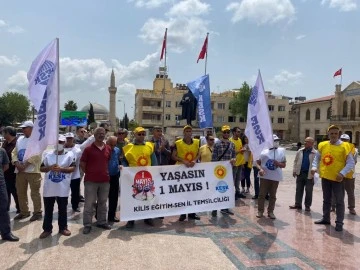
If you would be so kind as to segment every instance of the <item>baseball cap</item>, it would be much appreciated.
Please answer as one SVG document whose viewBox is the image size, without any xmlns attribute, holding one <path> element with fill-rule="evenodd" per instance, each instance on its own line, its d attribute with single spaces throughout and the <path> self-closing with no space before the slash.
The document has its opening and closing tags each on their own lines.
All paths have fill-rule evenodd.
<svg viewBox="0 0 360 270">
<path fill-rule="evenodd" d="M 66 137 L 64 135 L 60 134 L 58 138 L 58 141 L 65 142 L 66 142 Z"/>
<path fill-rule="evenodd" d="M 338 129 L 339 131 L 339 127 L 335 125 L 330 125 L 327 130 L 329 133 L 329 130 L 334 129 Z"/>
<path fill-rule="evenodd" d="M 134 129 L 134 133 L 144 132 L 146 130 L 142 127 L 138 127 Z"/>
<path fill-rule="evenodd" d="M 67 134 L 66 132 L 64 136 L 67 138 L 74 138 L 74 134 L 72 132 L 68 132 Z"/>
<path fill-rule="evenodd" d="M 345 140 L 349 140 L 350 142 L 350 138 L 348 134 L 342 134 L 340 138 L 341 139 Z"/>
<path fill-rule="evenodd" d="M 273 134 L 273 140 L 276 141 L 281 139 L 275 134 Z"/>
<path fill-rule="evenodd" d="M 31 121 L 26 121 L 24 122 L 18 127 L 22 128 L 29 127 L 33 127 L 33 122 Z"/>
<path fill-rule="evenodd" d="M 184 132 L 186 129 L 191 129 L 193 128 L 189 125 L 185 125 L 183 129 Z"/>
<path fill-rule="evenodd" d="M 223 132 L 224 131 L 230 131 L 230 126 L 226 125 L 225 125 L 221 127 L 221 131 Z"/>
</svg>

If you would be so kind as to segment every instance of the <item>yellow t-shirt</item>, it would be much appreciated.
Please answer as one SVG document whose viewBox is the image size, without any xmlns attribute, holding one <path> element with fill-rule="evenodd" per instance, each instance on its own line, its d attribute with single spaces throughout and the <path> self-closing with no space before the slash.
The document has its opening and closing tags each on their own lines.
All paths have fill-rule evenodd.
<svg viewBox="0 0 360 270">
<path fill-rule="evenodd" d="M 188 161 L 194 161 L 197 156 L 199 149 L 199 140 L 197 139 L 193 139 L 192 144 L 186 144 L 183 140 L 179 140 L 175 142 L 176 146 L 177 154 L 178 157 L 184 160 L 184 159 Z M 176 164 L 182 164 L 181 162 L 177 161 Z"/>
<path fill-rule="evenodd" d="M 232 136 L 230 139 L 230 141 L 234 143 L 235 147 L 235 151 L 237 152 L 239 151 L 243 148 L 241 139 L 239 138 L 235 140 Z M 243 154 L 242 153 L 238 153 L 236 156 L 236 159 L 235 166 L 237 166 L 245 164 L 245 159 Z"/>
<path fill-rule="evenodd" d="M 139 145 L 133 144 L 131 143 L 124 146 L 123 149 L 125 157 L 129 164 L 129 167 L 146 166 L 151 166 L 151 156 L 154 151 L 154 146 L 151 142 L 147 142 L 144 144 Z"/>
<path fill-rule="evenodd" d="M 199 150 L 200 152 L 200 160 L 202 163 L 205 162 L 211 162 L 212 156 L 212 150 L 207 144 L 202 146 L 201 146 Z"/>
</svg>

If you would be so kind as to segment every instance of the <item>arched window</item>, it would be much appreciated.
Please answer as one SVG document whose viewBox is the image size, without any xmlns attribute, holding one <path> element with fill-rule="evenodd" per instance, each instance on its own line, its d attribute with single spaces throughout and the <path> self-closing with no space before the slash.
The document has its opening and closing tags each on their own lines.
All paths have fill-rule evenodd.
<svg viewBox="0 0 360 270">
<path fill-rule="evenodd" d="M 354 100 L 352 100 L 350 106 L 350 120 L 355 120 L 356 114 L 356 104 Z"/>
<path fill-rule="evenodd" d="M 306 112 L 306 119 L 304 120 L 310 120 L 310 112 L 309 108 Z"/>
<path fill-rule="evenodd" d="M 320 110 L 321 109 L 317 108 L 315 114 L 315 120 L 320 120 Z"/>
<path fill-rule="evenodd" d="M 348 113 L 347 114 L 348 108 L 347 109 L 348 106 L 347 101 L 344 101 L 343 104 L 343 117 L 347 117 Z"/>
<path fill-rule="evenodd" d="M 330 119 L 331 117 L 331 107 L 329 107 L 327 111 L 327 119 Z"/>
</svg>

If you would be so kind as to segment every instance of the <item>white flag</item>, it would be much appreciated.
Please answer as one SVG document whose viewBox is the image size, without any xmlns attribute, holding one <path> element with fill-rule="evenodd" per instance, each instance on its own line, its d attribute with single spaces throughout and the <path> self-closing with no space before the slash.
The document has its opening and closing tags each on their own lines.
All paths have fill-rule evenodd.
<svg viewBox="0 0 360 270">
<path fill-rule="evenodd" d="M 29 87 L 29 94 L 31 102 L 32 102 L 37 110 L 37 118 L 35 121 L 25 154 L 24 159 L 25 160 L 32 156 L 41 154 L 46 149 L 48 145 L 55 145 L 57 141 L 58 135 L 59 107 L 59 102 L 58 75 L 57 69 L 59 68 L 58 49 L 58 39 L 55 39 L 40 53 L 34 61 L 28 73 Z"/>
<path fill-rule="evenodd" d="M 248 103 L 247 118 L 247 123 L 245 133 L 248 138 L 249 144 L 250 149 L 253 155 L 254 160 L 257 160 L 260 156 L 262 150 L 267 149 L 273 147 L 273 134 L 271 122 L 263 84 L 260 71 L 259 71 L 258 75 L 257 80 L 254 87 L 252 88 Z"/>
</svg>

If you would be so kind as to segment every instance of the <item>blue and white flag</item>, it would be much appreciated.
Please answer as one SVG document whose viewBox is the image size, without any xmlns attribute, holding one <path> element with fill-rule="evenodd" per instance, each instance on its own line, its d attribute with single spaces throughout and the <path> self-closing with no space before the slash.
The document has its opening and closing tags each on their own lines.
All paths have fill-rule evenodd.
<svg viewBox="0 0 360 270">
<path fill-rule="evenodd" d="M 33 62 L 28 73 L 29 91 L 30 100 L 37 111 L 37 118 L 35 121 L 25 154 L 24 159 L 25 160 L 35 155 L 39 155 L 46 149 L 48 145 L 55 145 L 57 141 L 58 135 L 59 109 L 59 103 L 58 74 L 57 69 L 59 68 L 58 49 L 58 39 L 56 39 L 46 46 Z"/>
<path fill-rule="evenodd" d="M 213 127 L 212 116 L 211 105 L 210 86 L 209 79 L 209 75 L 205 75 L 195 80 L 188 83 L 187 84 L 188 87 L 191 91 L 197 100 L 198 104 L 198 118 L 199 126 L 200 128 L 204 128 Z"/>
<path fill-rule="evenodd" d="M 260 71 L 259 71 L 257 79 L 254 87 L 252 88 L 248 103 L 247 118 L 247 123 L 245 133 L 248 138 L 249 144 L 250 149 L 253 155 L 254 160 L 257 160 L 260 156 L 261 152 L 265 149 L 273 147 L 273 134 L 271 122 L 263 84 Z"/>
</svg>

